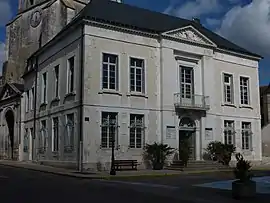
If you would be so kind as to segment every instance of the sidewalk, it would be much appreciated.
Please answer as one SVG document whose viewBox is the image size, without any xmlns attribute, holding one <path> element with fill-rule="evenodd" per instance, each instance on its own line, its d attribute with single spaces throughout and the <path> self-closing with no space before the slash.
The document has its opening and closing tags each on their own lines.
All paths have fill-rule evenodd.
<svg viewBox="0 0 270 203">
<path fill-rule="evenodd" d="M 187 174 L 195 174 L 217 172 L 217 170 L 207 171 L 182 171 L 162 170 L 149 170 L 127 171 L 117 171 L 116 175 L 114 176 L 110 176 L 109 171 L 101 172 L 89 172 L 85 171 L 82 173 L 78 172 L 78 171 L 61 168 L 52 167 L 28 162 L 9 161 L 7 160 L 0 160 L 0 165 L 1 165 L 18 168 L 22 168 L 35 171 L 65 176 L 86 179 L 108 179 L 106 180 L 113 179 L 123 179 L 150 177 L 176 176 Z"/>
</svg>

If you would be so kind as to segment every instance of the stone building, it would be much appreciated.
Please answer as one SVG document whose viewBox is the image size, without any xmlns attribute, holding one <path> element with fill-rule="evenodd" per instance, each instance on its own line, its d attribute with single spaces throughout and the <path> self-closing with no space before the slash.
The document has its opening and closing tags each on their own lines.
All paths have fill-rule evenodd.
<svg viewBox="0 0 270 203">
<path fill-rule="evenodd" d="M 204 149 L 210 141 L 218 140 L 236 145 L 238 151 L 242 152 L 246 158 L 255 161 L 261 161 L 261 131 L 259 95 L 258 63 L 261 57 L 234 44 L 203 27 L 197 19 L 193 21 L 182 19 L 108 0 L 91 0 L 79 14 L 75 8 L 80 7 L 78 1 L 42 1 L 39 6 L 54 8 L 43 13 L 29 8 L 35 17 L 29 30 L 35 29 L 32 50 L 27 56 L 24 68 L 20 69 L 24 83 L 24 91 L 21 95 L 21 117 L 18 138 L 20 160 L 34 160 L 49 164 L 74 167 L 82 163 L 83 167 L 94 170 L 108 169 L 110 165 L 112 137 L 115 137 L 116 145 L 115 154 L 117 159 L 136 159 L 144 167 L 142 156 L 143 148 L 147 143 L 160 142 L 168 144 L 172 147 L 178 148 L 180 139 L 189 139 L 192 149 L 191 159 L 198 160 L 203 159 Z M 5 78 L 11 77 L 12 67 L 8 65 L 4 74 Z M 21 4 L 20 10 L 25 10 L 28 4 Z M 58 9 L 57 15 L 47 14 L 54 11 Z M 37 34 L 40 28 L 42 34 Z M 28 36 L 32 42 L 30 32 Z"/>
<path fill-rule="evenodd" d="M 261 86 L 260 89 L 261 108 L 261 112 L 262 122 L 261 121 L 262 127 L 262 150 L 263 156 L 270 156 L 270 84 L 267 86 Z"/>
</svg>

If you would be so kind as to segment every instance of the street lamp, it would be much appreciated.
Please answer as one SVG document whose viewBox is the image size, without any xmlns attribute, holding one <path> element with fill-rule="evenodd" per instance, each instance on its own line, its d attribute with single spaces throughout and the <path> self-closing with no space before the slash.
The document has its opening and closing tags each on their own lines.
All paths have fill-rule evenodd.
<svg viewBox="0 0 270 203">
<path fill-rule="evenodd" d="M 113 120 L 112 121 L 109 125 L 110 128 L 111 126 L 112 137 L 112 141 L 111 139 L 112 145 L 112 149 L 111 162 L 111 166 L 110 175 L 116 175 L 115 164 L 115 156 L 114 152 L 115 144 L 115 136 L 117 132 L 117 126 L 118 128 L 116 120 L 117 119 Z"/>
</svg>

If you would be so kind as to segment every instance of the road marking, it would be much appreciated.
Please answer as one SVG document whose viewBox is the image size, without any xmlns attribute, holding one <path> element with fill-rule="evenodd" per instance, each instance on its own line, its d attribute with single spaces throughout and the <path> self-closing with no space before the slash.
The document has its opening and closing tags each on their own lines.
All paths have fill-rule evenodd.
<svg viewBox="0 0 270 203">
<path fill-rule="evenodd" d="M 149 183 L 133 182 L 117 181 L 101 180 L 99 180 L 100 182 L 115 183 L 121 184 L 132 185 L 144 186 L 149 187 L 160 188 L 175 189 L 179 189 L 179 187 L 171 186 L 167 185 L 155 184 Z"/>
</svg>

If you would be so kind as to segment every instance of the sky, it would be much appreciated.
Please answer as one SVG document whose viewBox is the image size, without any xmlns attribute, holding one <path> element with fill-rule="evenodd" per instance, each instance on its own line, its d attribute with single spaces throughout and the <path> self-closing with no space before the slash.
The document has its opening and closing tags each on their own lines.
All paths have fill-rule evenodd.
<svg viewBox="0 0 270 203">
<path fill-rule="evenodd" d="M 259 67 L 260 79 L 260 85 L 268 85 L 270 82 L 270 7 L 270 0 L 123 0 L 125 3 L 152 10 L 183 18 L 191 19 L 194 17 L 200 18 L 202 24 L 207 28 L 217 33 L 231 41 L 254 53 L 259 54 L 265 58 L 260 61 Z M 5 37 L 5 24 L 16 16 L 19 0 L 0 0 L 0 65 L 4 61 Z"/>
</svg>

